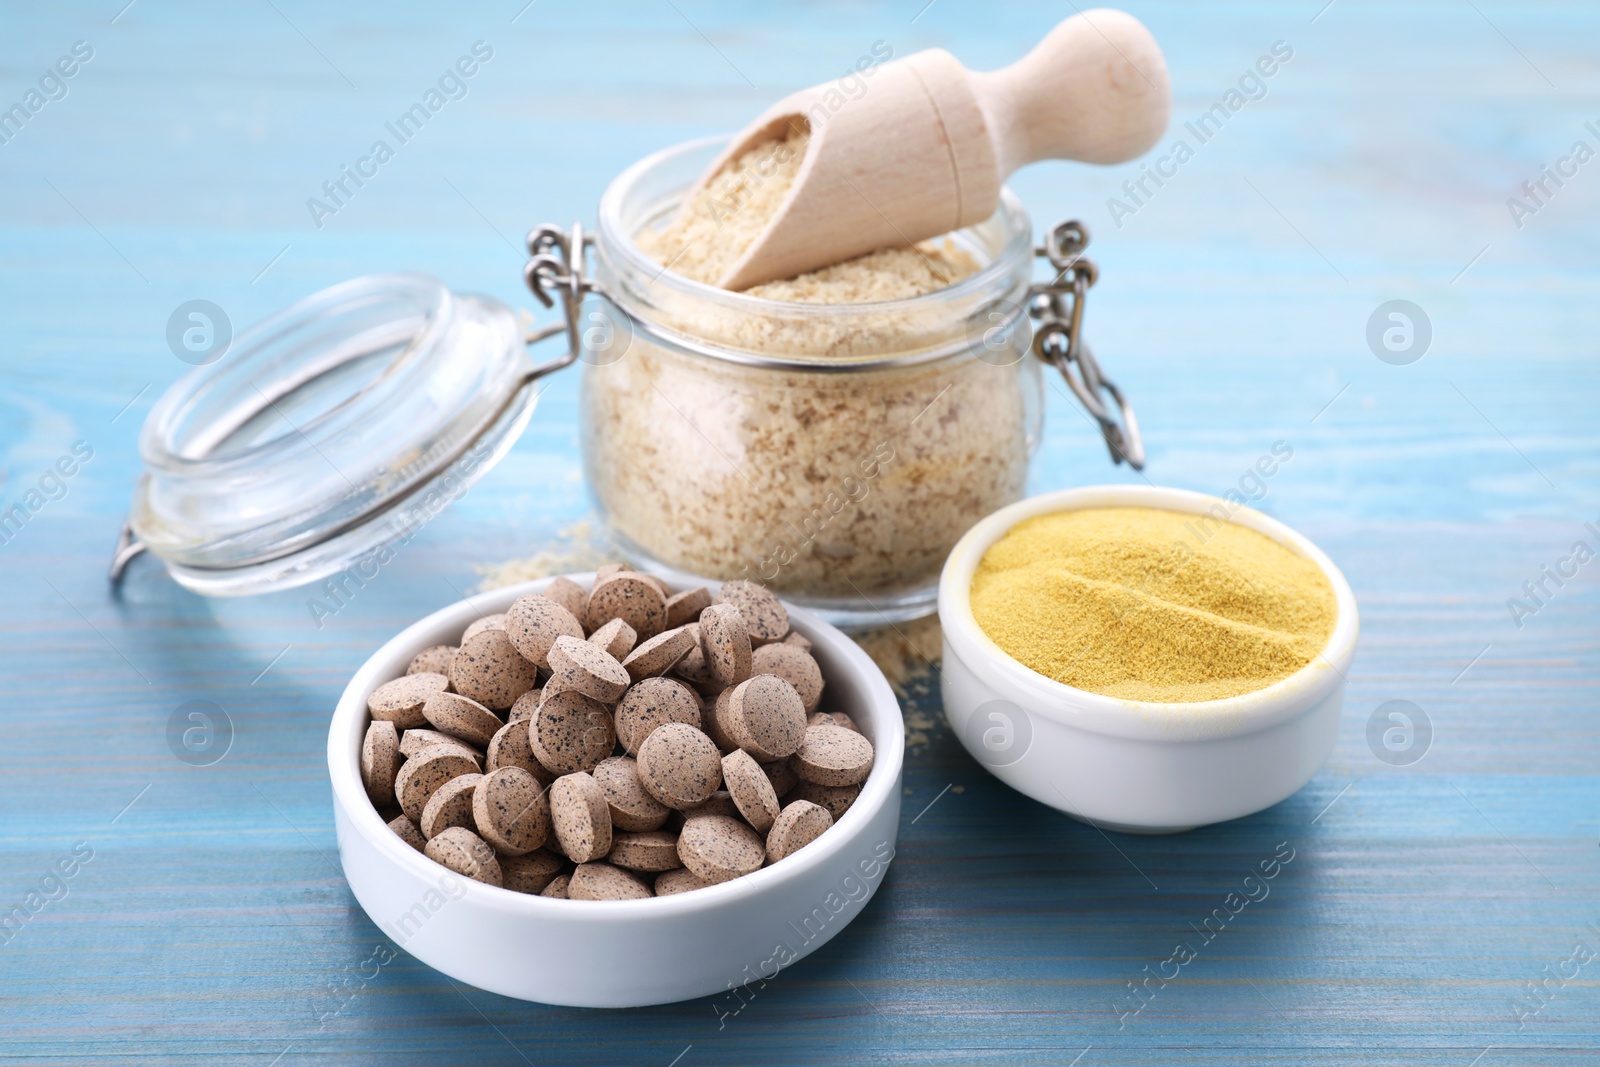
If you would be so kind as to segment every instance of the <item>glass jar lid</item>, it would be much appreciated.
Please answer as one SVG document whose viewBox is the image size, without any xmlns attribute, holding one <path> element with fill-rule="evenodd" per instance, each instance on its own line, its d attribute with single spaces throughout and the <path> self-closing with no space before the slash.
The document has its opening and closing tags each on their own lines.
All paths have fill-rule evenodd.
<svg viewBox="0 0 1600 1067">
<path fill-rule="evenodd" d="M 311 295 L 242 332 L 220 361 L 188 372 L 159 399 L 146 421 L 138 444 L 144 466 L 112 568 L 114 582 L 130 559 L 146 549 L 161 559 L 177 582 L 207 595 L 242 595 L 306 584 L 344 569 L 386 545 L 407 539 L 497 463 L 528 424 L 538 397 L 532 383 L 543 373 L 570 362 L 573 355 L 536 368 L 526 346 L 553 331 L 527 338 L 510 308 L 490 298 L 453 293 L 439 281 L 420 274 L 390 274 L 355 279 Z"/>
</svg>

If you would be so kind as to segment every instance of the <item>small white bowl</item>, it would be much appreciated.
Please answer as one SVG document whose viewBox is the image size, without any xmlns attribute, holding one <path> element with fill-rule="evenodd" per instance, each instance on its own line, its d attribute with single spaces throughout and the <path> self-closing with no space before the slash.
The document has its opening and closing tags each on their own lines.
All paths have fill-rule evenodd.
<svg viewBox="0 0 1600 1067">
<path fill-rule="evenodd" d="M 1052 492 L 1000 509 L 969 530 L 953 549 L 940 577 L 939 612 L 943 630 L 942 692 L 946 718 L 966 749 L 1000 780 L 1034 799 L 1101 828 L 1134 833 L 1172 833 L 1248 815 L 1277 803 L 1300 789 L 1324 763 L 1335 742 L 1345 685 L 1358 634 L 1357 606 L 1347 581 L 1330 559 L 1305 537 L 1258 511 L 1193 491 L 1137 486 L 1101 486 Z M 1338 617 L 1322 656 L 1296 673 L 1261 690 L 1222 700 L 1186 703 L 1158 703 L 1118 699 L 1075 689 L 1033 671 L 1002 651 L 977 625 L 968 599 L 974 573 L 987 550 L 1018 523 L 1035 516 L 1095 507 L 1142 507 L 1201 514 L 1220 504 L 1229 520 L 1262 533 L 1322 568 L 1336 593 Z"/>
<path fill-rule="evenodd" d="M 367 722 L 366 699 L 379 684 L 403 674 L 411 658 L 427 646 L 456 642 L 467 624 L 484 614 L 504 612 L 516 597 L 543 589 L 548 579 L 489 592 L 433 613 L 390 640 L 359 669 L 339 700 L 329 731 L 328 758 L 341 863 L 354 896 L 374 922 L 411 955 L 454 978 L 503 995 L 550 1004 L 585 1007 L 635 1007 L 703 997 L 767 977 L 826 943 L 856 916 L 880 885 L 897 838 L 904 740 L 900 706 L 881 672 L 851 639 L 805 610 L 789 607 L 793 628 L 807 637 L 827 680 L 822 710 L 846 711 L 875 745 L 875 764 L 856 802 L 834 827 L 794 855 L 740 879 L 688 893 L 636 901 L 586 902 L 532 896 L 461 878 L 416 851 L 390 831 L 364 793 L 357 758 Z"/>
</svg>

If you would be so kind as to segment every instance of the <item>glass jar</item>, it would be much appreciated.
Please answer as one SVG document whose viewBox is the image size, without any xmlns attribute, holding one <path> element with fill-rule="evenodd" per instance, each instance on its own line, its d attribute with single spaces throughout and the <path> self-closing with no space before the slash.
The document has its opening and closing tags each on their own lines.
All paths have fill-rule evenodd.
<svg viewBox="0 0 1600 1067">
<path fill-rule="evenodd" d="M 977 273 L 945 289 L 901 301 L 843 305 L 781 303 L 703 285 L 664 270 L 634 244 L 634 234 L 668 220 L 684 192 L 722 147 L 717 139 L 680 146 L 644 159 L 614 180 L 601 201 L 593 276 L 610 300 L 586 331 L 581 405 L 583 461 L 593 499 L 623 551 L 638 564 L 682 582 L 698 577 L 752 579 L 839 622 L 872 625 L 931 612 L 943 560 L 962 532 L 985 515 L 1021 498 L 1041 427 L 1040 362 L 1027 357 L 1031 336 L 1026 313 L 1034 252 L 1028 214 L 1008 190 L 995 216 L 949 238 L 982 266 Z"/>
<path fill-rule="evenodd" d="M 539 379 L 581 360 L 582 453 L 594 502 L 633 563 L 680 583 L 740 577 L 758 581 L 842 624 L 877 625 L 930 612 L 945 555 L 970 524 L 1021 497 L 1041 426 L 1041 362 L 1054 365 L 1103 431 L 1114 462 L 1143 463 L 1134 415 L 1079 337 L 1086 291 L 1096 278 L 1081 223 L 1062 223 L 1034 250 L 1026 212 L 1007 190 L 994 217 L 947 238 L 981 265 L 976 274 L 944 289 L 907 300 L 848 305 L 782 303 L 708 287 L 667 272 L 637 248 L 633 235 L 665 221 L 722 143 L 712 138 L 657 153 L 619 175 L 603 196 L 598 237 L 546 224 L 531 231 L 525 280 L 558 321 L 525 333 L 511 309 L 488 297 L 459 294 L 420 274 L 360 278 L 323 290 L 255 325 L 168 390 L 148 416 L 139 445 L 145 466 L 110 570 L 113 582 L 146 549 L 161 559 L 175 579 L 201 594 L 240 595 L 306 584 L 345 571 L 367 581 L 425 524 L 506 454 L 533 414 Z M 562 354 L 536 364 L 526 347 L 560 337 Z M 1046 257 L 1056 274 L 1049 282 L 1030 283 L 1034 255 Z"/>
</svg>

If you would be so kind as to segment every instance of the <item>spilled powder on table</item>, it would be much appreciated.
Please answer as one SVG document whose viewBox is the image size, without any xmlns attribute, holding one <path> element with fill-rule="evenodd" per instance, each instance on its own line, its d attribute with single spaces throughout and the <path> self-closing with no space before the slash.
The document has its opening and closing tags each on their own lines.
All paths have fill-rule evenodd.
<svg viewBox="0 0 1600 1067">
<path fill-rule="evenodd" d="M 905 728 L 905 740 L 908 748 L 927 748 L 944 723 L 907 698 L 932 690 L 942 652 L 942 632 L 938 617 L 934 616 L 850 634 L 882 671 L 900 701 Z"/>
<path fill-rule="evenodd" d="M 904 697 L 920 682 L 931 678 L 942 654 L 942 632 L 937 615 L 852 633 L 852 637 L 882 671 L 897 695 Z"/>
<path fill-rule="evenodd" d="M 480 565 L 474 569 L 482 576 L 478 589 L 482 592 L 520 583 L 560 575 L 593 571 L 602 565 L 621 559 L 615 548 L 593 521 L 584 518 L 557 531 L 555 541 L 527 556 L 490 564 Z"/>
</svg>

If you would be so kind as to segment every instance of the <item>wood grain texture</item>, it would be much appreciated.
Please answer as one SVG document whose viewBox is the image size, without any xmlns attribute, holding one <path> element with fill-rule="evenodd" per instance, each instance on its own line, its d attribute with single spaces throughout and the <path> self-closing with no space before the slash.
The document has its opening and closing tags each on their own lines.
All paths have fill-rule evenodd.
<svg viewBox="0 0 1600 1067">
<path fill-rule="evenodd" d="M 8 107 L 79 39 L 95 56 L 0 152 L 0 503 L 16 502 L 80 439 L 95 455 L 1 552 L 0 906 L 18 903 L 81 841 L 94 857 L 0 949 L 0 1059 L 34 1063 L 553 1063 L 1438 1064 L 1594 1063 L 1600 1055 L 1600 960 L 1550 982 L 1545 1007 L 1519 1027 L 1514 1005 L 1585 942 L 1600 949 L 1600 633 L 1595 561 L 1517 627 L 1505 605 L 1600 520 L 1600 309 L 1595 238 L 1600 162 L 1589 162 L 1517 226 L 1505 202 L 1600 124 L 1600 16 L 1581 3 L 1129 4 L 1167 51 L 1175 118 L 1156 160 L 1280 40 L 1294 55 L 1133 213 L 1114 220 L 1106 203 L 1142 171 L 1043 163 L 1012 182 L 1042 224 L 1073 215 L 1088 221 L 1102 272 L 1086 330 L 1107 369 L 1139 407 L 1154 482 L 1224 492 L 1277 440 L 1294 448 L 1260 505 L 1315 538 L 1348 573 L 1364 626 L 1336 754 L 1306 790 L 1258 816 L 1168 839 L 1104 835 L 1009 793 L 941 732 L 908 755 L 899 855 L 880 893 L 850 930 L 719 1021 L 720 1000 L 608 1014 L 522 1004 L 453 983 L 390 947 L 352 900 L 337 866 L 323 751 L 329 709 L 353 669 L 395 630 L 472 589 L 475 565 L 535 548 L 587 510 L 576 447 L 576 376 L 560 375 L 516 451 L 319 628 L 299 591 L 242 601 L 201 601 L 142 561 L 114 598 L 102 572 L 135 477 L 137 428 L 156 395 L 185 369 L 165 348 L 165 320 L 182 300 L 212 299 L 240 326 L 312 290 L 366 272 L 416 268 L 521 306 L 519 235 L 538 221 L 590 220 L 604 182 L 647 150 L 742 123 L 779 95 L 839 74 L 883 39 L 900 55 L 939 45 L 979 70 L 1007 64 L 1067 12 L 1047 4 L 759 4 L 730 0 L 583 6 L 550 3 L 195 5 L 118 1 L 13 8 L 0 41 L 0 104 Z M 479 39 L 495 57 L 320 230 L 305 205 Z M 1108 464 L 1093 428 L 1053 383 L 1033 489 L 1137 478 Z M 1295 850 L 1265 899 L 1244 909 L 1132 1017 L 1129 984 L 1160 965 L 1281 841 Z M 1436 733 L 1426 758 L 1403 769 L 1378 762 L 1365 741 L 1368 715 L 1392 698 L 1424 707 Z M 232 718 L 232 750 L 213 767 L 185 766 L 167 748 L 168 717 L 186 700 L 212 700 Z M 1395 297 L 1425 308 L 1435 337 L 1420 363 L 1390 367 L 1366 348 L 1368 315 Z"/>
</svg>

